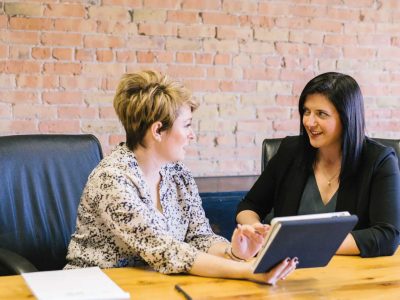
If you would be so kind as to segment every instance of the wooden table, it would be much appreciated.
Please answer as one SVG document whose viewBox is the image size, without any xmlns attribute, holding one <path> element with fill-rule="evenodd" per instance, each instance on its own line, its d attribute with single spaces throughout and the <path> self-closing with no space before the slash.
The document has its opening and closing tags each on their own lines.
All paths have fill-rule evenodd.
<svg viewBox="0 0 400 300">
<path fill-rule="evenodd" d="M 287 300 L 298 299 L 322 299 L 326 300 L 337 299 L 343 300 L 350 299 L 364 300 L 371 299 L 400 299 L 400 248 L 393 257 L 369 258 L 335 256 L 327 267 L 323 268 L 305 269 L 298 270 L 284 281 L 280 281 L 276 286 L 269 286 L 246 281 L 205 278 L 187 275 L 163 275 L 153 271 L 131 268 L 104 270 L 123 290 L 131 293 L 131 299 L 185 299 L 182 295 L 175 291 L 174 285 L 178 283 L 195 299 L 283 299 Z M 6 276 L 0 278 L 0 299 L 33 299 L 32 295 L 21 276 Z"/>
</svg>

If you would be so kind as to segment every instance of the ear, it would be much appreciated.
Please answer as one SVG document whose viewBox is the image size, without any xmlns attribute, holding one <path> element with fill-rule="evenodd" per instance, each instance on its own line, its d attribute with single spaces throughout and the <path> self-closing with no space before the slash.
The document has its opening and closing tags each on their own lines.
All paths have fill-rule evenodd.
<svg viewBox="0 0 400 300">
<path fill-rule="evenodd" d="M 161 141 L 162 134 L 161 133 L 162 123 L 160 121 L 156 121 L 158 122 L 154 122 L 150 127 L 151 135 L 155 141 Z"/>
</svg>

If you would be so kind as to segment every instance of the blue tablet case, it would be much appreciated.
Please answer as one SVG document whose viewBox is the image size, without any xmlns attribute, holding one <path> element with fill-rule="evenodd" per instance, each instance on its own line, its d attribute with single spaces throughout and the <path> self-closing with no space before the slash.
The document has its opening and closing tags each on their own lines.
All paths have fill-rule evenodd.
<svg viewBox="0 0 400 300">
<path fill-rule="evenodd" d="M 293 220 L 287 221 L 280 221 L 281 227 L 263 257 L 254 268 L 254 273 L 263 273 L 269 270 L 286 258 L 299 257 L 299 263 L 296 268 L 309 268 L 326 266 L 329 262 L 347 235 L 354 227 L 358 220 L 357 216 L 351 215 L 349 216 L 335 217 L 316 219 Z"/>
</svg>

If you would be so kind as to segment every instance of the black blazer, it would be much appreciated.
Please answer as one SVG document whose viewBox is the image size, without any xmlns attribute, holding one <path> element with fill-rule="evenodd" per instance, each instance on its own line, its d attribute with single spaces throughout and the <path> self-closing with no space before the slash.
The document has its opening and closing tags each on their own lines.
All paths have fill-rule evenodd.
<svg viewBox="0 0 400 300">
<path fill-rule="evenodd" d="M 369 257 L 391 255 L 395 252 L 400 240 L 400 173 L 396 156 L 394 150 L 365 137 L 364 147 L 362 151 L 361 162 L 357 175 L 340 182 L 337 199 L 336 211 L 347 211 L 358 216 L 359 220 L 352 234 L 360 251 L 361 257 Z M 307 167 L 298 154 L 299 150 L 298 146 L 300 139 L 296 136 L 283 139 L 277 154 L 271 159 L 266 168 L 247 195 L 239 204 L 237 213 L 244 210 L 251 210 L 257 213 L 262 221 L 273 207 L 275 216 L 282 216 L 297 215 L 301 198 L 307 179 L 312 171 Z"/>
</svg>

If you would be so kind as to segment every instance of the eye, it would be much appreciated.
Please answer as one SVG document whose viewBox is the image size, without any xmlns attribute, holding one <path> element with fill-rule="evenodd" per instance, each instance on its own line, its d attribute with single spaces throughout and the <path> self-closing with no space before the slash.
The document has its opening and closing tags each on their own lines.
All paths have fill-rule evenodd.
<svg viewBox="0 0 400 300">
<path fill-rule="evenodd" d="M 185 125 L 186 128 L 190 128 L 192 125 L 192 123 L 189 123 Z"/>
<path fill-rule="evenodd" d="M 310 115 L 310 110 L 309 110 L 305 108 L 303 108 L 304 112 L 303 113 L 304 116 L 306 116 Z"/>
<path fill-rule="evenodd" d="M 318 116 L 322 117 L 320 118 L 325 118 L 329 116 L 328 113 L 327 113 L 323 111 L 319 111 L 318 114 Z"/>
</svg>

